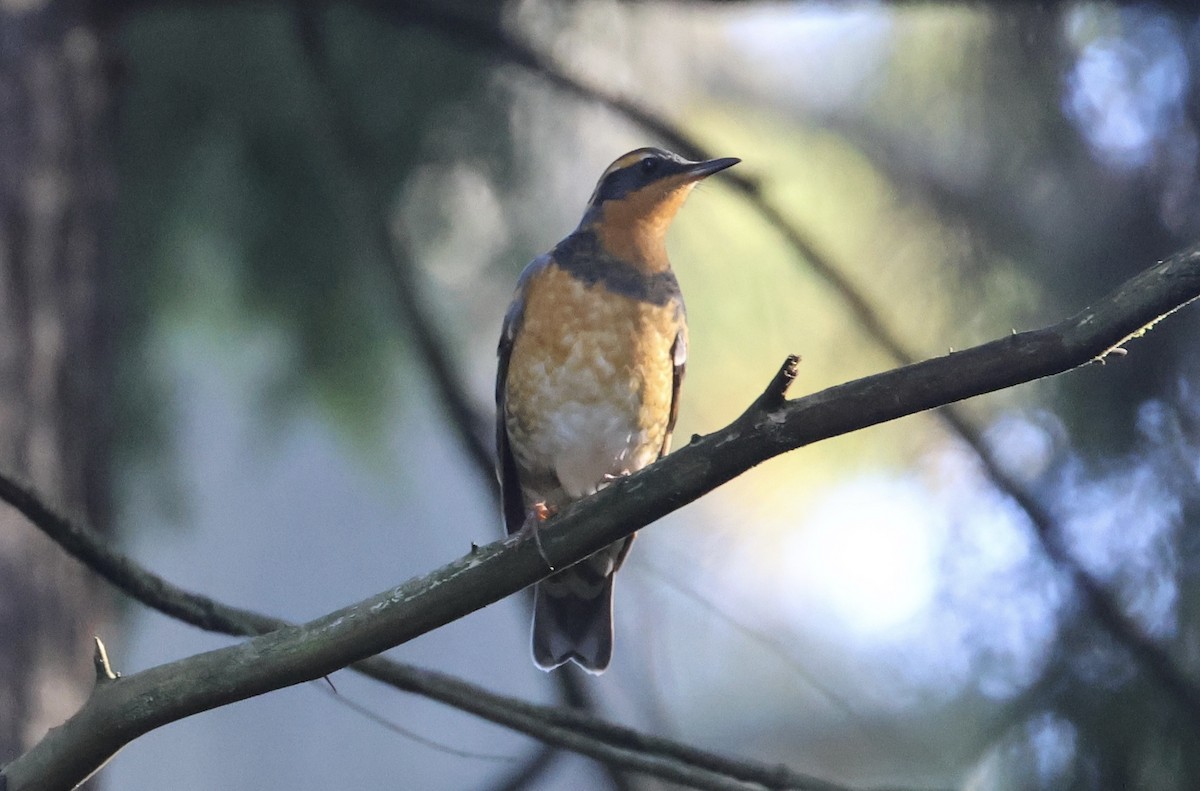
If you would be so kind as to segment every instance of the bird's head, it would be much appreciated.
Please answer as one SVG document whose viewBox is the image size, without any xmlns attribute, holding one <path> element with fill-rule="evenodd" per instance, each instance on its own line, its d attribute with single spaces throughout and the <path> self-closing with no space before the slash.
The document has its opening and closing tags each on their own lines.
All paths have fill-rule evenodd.
<svg viewBox="0 0 1200 791">
<path fill-rule="evenodd" d="M 667 228 L 693 187 L 704 178 L 738 163 L 738 158 L 724 158 L 701 161 L 689 161 L 663 149 L 648 147 L 632 151 L 616 159 L 602 175 L 590 200 L 581 227 L 595 231 L 601 242 L 614 254 L 636 265 L 658 268 L 666 266 L 664 241 Z"/>
</svg>

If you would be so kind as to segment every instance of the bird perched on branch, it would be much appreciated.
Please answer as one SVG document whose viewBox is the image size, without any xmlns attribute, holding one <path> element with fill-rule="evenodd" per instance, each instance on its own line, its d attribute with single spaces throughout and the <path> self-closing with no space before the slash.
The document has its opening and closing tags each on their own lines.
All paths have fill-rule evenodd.
<svg viewBox="0 0 1200 791">
<path fill-rule="evenodd" d="M 676 419 L 687 350 L 687 332 L 682 295 L 666 254 L 665 235 L 671 221 L 694 186 L 704 178 L 740 162 L 735 157 L 692 162 L 659 148 L 640 148 L 616 159 L 601 176 L 578 229 L 524 269 L 503 325 L 496 387 L 498 462 L 507 530 L 537 536 L 540 522 L 570 502 L 593 493 L 613 479 L 637 471 L 667 453 Z M 543 580 L 536 586 L 532 634 L 534 661 L 548 671 L 571 660 L 593 674 L 605 671 L 612 657 L 612 578 L 629 551 L 632 535 Z"/>
</svg>

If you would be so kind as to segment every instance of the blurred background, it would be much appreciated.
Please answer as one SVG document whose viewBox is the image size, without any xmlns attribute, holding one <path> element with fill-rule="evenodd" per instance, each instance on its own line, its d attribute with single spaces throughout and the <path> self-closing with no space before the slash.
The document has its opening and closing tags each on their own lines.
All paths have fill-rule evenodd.
<svg viewBox="0 0 1200 791">
<path fill-rule="evenodd" d="M 692 338 L 677 439 L 724 427 L 756 397 L 788 352 L 803 356 L 793 396 L 1065 318 L 1200 235 L 1200 27 L 1191 3 L 1100 4 L 643 2 L 372 3 L 6 2 L 0 13 L 0 463 L 102 529 L 137 561 L 178 584 L 228 603 L 298 620 L 312 618 L 435 568 L 502 533 L 487 465 L 497 333 L 520 268 L 574 228 L 598 176 L 615 157 L 642 144 L 744 160 L 693 193 L 668 242 L 688 306 Z M 1052 562 L 1027 512 L 989 477 L 977 451 L 934 412 L 829 441 L 770 462 L 646 530 L 619 577 L 613 669 L 581 681 L 597 715 L 721 752 L 760 759 L 848 785 L 989 789 L 1195 788 L 1200 782 L 1200 715 L 1097 619 L 1071 578 L 1075 566 L 1101 583 L 1172 675 L 1200 688 L 1200 370 L 1195 307 L 1166 320 L 1124 357 L 961 405 L 999 469 L 1044 506 L 1073 563 Z M 529 738 L 344 672 L 332 677 L 340 693 L 405 733 L 341 704 L 323 685 L 304 685 L 190 718 L 139 738 L 111 763 L 95 785 L 117 789 L 654 789 L 664 785 L 563 753 L 514 786 L 538 748 Z M 0 762 L 20 752 L 77 708 L 91 681 L 90 634 L 101 633 L 119 670 L 131 672 L 231 642 L 122 600 L 6 509 L 0 523 Z M 390 652 L 509 695 L 554 704 L 563 690 L 529 661 L 526 598 L 513 597 Z"/>
</svg>

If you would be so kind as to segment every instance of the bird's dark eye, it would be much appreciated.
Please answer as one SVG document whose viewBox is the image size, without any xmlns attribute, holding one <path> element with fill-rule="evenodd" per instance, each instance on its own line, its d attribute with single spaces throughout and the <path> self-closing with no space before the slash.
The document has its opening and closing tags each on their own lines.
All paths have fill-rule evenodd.
<svg viewBox="0 0 1200 791">
<path fill-rule="evenodd" d="M 641 161 L 641 170 L 644 175 L 652 175 L 659 169 L 659 159 L 655 157 L 647 157 Z"/>
</svg>

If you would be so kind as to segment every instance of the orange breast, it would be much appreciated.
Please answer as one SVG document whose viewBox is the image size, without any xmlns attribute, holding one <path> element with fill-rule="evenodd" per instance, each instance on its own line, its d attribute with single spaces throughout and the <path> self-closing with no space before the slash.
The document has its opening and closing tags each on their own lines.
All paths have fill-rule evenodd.
<svg viewBox="0 0 1200 791">
<path fill-rule="evenodd" d="M 664 442 L 671 405 L 673 385 L 672 345 L 683 328 L 682 306 L 675 302 L 658 306 L 606 290 L 602 284 L 587 286 L 552 263 L 527 286 L 523 321 L 514 340 L 506 383 L 506 422 L 515 459 L 529 482 L 554 472 L 568 500 L 592 492 L 605 476 L 638 470 L 656 458 Z"/>
</svg>

